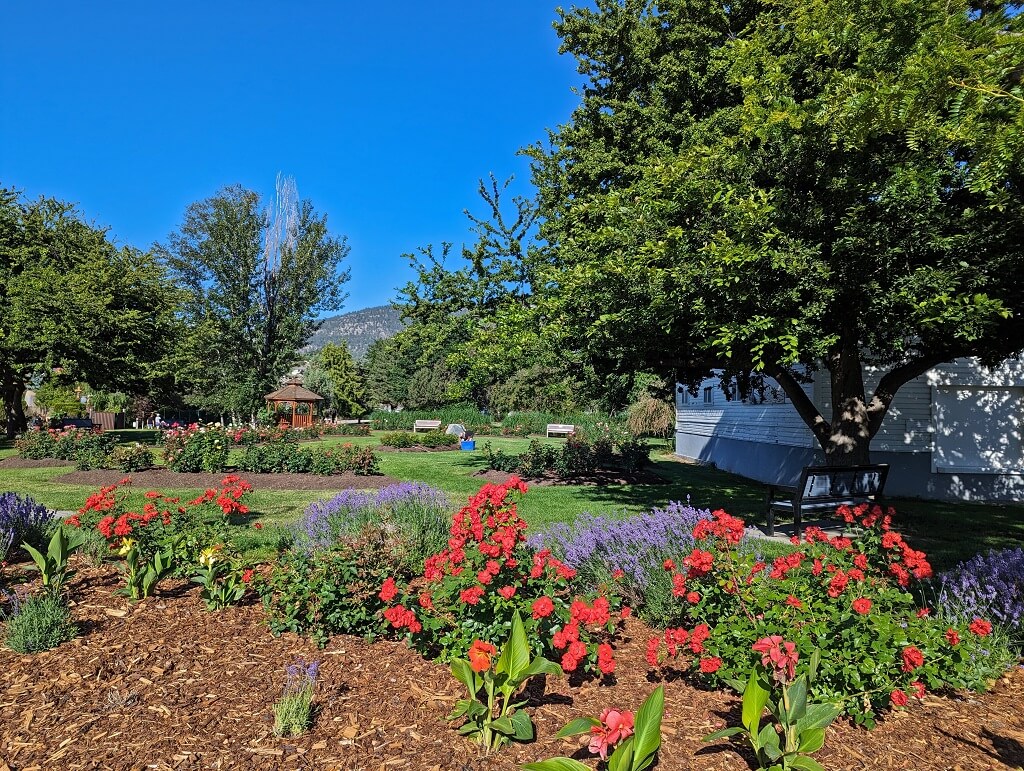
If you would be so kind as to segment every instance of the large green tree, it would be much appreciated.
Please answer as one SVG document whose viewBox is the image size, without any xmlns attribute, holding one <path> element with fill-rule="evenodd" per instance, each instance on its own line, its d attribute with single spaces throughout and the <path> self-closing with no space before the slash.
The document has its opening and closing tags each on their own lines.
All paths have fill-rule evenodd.
<svg viewBox="0 0 1024 771">
<path fill-rule="evenodd" d="M 131 247 L 117 247 L 108 237 L 107 231 L 87 223 L 72 204 L 46 198 L 26 202 L 14 189 L 0 189 L 0 378 L 7 434 L 13 435 L 27 427 L 22 403 L 27 384 L 51 381 L 56 385 L 84 382 L 95 388 L 143 394 L 168 390 L 172 381 L 165 366 L 167 346 L 178 335 L 174 315 L 179 296 L 167 283 L 165 273 L 154 257 Z"/>
<path fill-rule="evenodd" d="M 326 216 L 317 213 L 309 201 L 299 201 L 293 181 L 279 178 L 274 206 L 264 210 L 259 194 L 239 186 L 226 187 L 209 199 L 190 205 L 180 227 L 158 251 L 179 283 L 190 295 L 183 315 L 191 333 L 182 342 L 182 352 L 191 362 L 192 400 L 203 408 L 240 418 L 253 418 L 263 403 L 263 397 L 298 360 L 298 353 L 318 326 L 321 313 L 340 309 L 344 300 L 343 286 L 350 274 L 340 266 L 349 249 L 344 238 L 330 235 Z"/>
<path fill-rule="evenodd" d="M 531 148 L 544 221 L 541 232 L 554 248 L 538 292 L 517 328 L 525 341 L 537 335 L 613 378 L 630 369 L 649 369 L 694 385 L 712 372 L 748 391 L 772 377 L 780 383 L 834 465 L 860 463 L 900 387 L 942 361 L 973 355 L 991 362 L 1021 350 L 1024 328 L 1024 208 L 1021 191 L 1024 138 L 1024 19 L 1005 3 L 874 0 L 782 0 L 720 4 L 675 0 L 598 0 L 594 9 L 565 12 L 555 27 L 589 79 L 570 123 L 551 134 L 548 146 Z M 808 373 L 821 368 L 831 386 L 832 414 L 823 414 L 800 388 Z M 871 393 L 865 387 L 866 367 L 879 376 Z"/>
<path fill-rule="evenodd" d="M 325 398 L 327 410 L 340 418 L 354 418 L 363 414 L 364 389 L 359 371 L 346 342 L 342 340 L 338 343 L 327 343 L 310 359 L 304 374 L 304 383 L 307 387 Z"/>
</svg>

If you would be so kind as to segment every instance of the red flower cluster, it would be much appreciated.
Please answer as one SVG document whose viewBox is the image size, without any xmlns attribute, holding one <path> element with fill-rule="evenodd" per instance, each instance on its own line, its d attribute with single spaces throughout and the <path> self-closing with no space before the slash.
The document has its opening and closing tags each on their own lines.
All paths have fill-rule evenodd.
<svg viewBox="0 0 1024 771">
<path fill-rule="evenodd" d="M 714 537 L 719 538 L 732 545 L 738 544 L 742 538 L 745 528 L 742 520 L 727 513 L 723 510 L 712 511 L 712 520 L 701 520 L 693 529 L 693 538 L 699 541 Z"/>
<path fill-rule="evenodd" d="M 383 615 L 386 620 L 390 622 L 391 626 L 396 629 L 406 628 L 412 633 L 417 633 L 423 628 L 417 619 L 414 611 L 406 609 L 403 605 L 399 604 L 383 610 Z"/>
<path fill-rule="evenodd" d="M 968 627 L 971 632 L 981 637 L 984 637 L 990 635 L 992 631 L 992 624 L 989 622 L 980 618 L 975 618 Z"/>
<path fill-rule="evenodd" d="M 252 485 L 236 475 L 230 475 L 221 480 L 221 487 L 219 491 L 212 488 L 207 489 L 204 494 L 189 502 L 189 505 L 201 505 L 206 503 L 215 502 L 221 509 L 225 516 L 234 515 L 242 515 L 249 512 L 249 508 L 240 502 L 244 495 L 252 489 Z"/>
<path fill-rule="evenodd" d="M 773 635 L 757 641 L 752 647 L 753 651 L 762 653 L 762 665 L 773 672 L 774 677 L 780 682 L 787 682 L 793 680 L 795 676 L 795 667 L 799 657 L 794 643 L 785 640 L 780 635 Z"/>
<path fill-rule="evenodd" d="M 902 659 L 903 663 L 902 668 L 902 672 L 910 672 L 924 664 L 924 657 L 920 650 L 915 646 L 911 645 L 904 648 L 902 652 Z"/>
</svg>

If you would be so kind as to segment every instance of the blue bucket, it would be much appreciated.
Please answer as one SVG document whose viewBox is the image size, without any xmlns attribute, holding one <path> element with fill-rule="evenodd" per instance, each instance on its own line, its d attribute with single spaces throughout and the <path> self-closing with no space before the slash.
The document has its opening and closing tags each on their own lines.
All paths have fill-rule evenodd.
<svg viewBox="0 0 1024 771">
<path fill-rule="evenodd" d="M 475 450 L 475 440 L 462 440 L 460 446 L 462 451 L 471 451 Z"/>
</svg>

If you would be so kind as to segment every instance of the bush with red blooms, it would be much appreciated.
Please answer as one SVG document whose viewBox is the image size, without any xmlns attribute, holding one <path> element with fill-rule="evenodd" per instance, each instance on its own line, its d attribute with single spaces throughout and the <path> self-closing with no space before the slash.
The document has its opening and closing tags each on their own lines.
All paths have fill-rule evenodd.
<svg viewBox="0 0 1024 771">
<path fill-rule="evenodd" d="M 207 490 L 195 499 L 185 502 L 153 490 L 144 493 L 141 507 L 129 505 L 132 498 L 131 479 L 127 477 L 89 497 L 81 509 L 66 521 L 69 525 L 98 532 L 106 541 L 111 551 L 121 557 L 127 585 L 127 593 L 135 599 L 148 596 L 161 578 L 173 572 L 190 577 L 199 565 L 202 550 L 227 541 L 227 527 L 242 520 L 249 511 L 243 500 L 252 485 L 236 476 L 228 476 L 223 479 L 219 488 Z"/>
<path fill-rule="evenodd" d="M 755 641 L 780 635 L 796 644 L 793 652 L 808 657 L 816 648 L 824 652 L 812 695 L 823 701 L 843 701 L 846 710 L 859 723 L 872 726 L 877 709 L 902 705 L 906 695 L 946 689 L 984 689 L 1010 660 L 1005 643 L 982 618 L 956 629 L 920 606 L 911 589 L 933 573 L 924 553 L 911 548 L 891 526 L 893 513 L 876 506 L 841 507 L 838 512 L 850 527 L 850 537 L 831 536 L 809 526 L 793 551 L 766 563 L 738 548 L 744 523 L 720 510 L 694 528 L 695 547 L 680 565 L 667 561 L 679 614 L 664 634 L 649 640 L 647 654 L 650 666 L 689 669 L 701 681 L 717 687 L 740 677 L 748 667 L 750 647 Z"/>
<path fill-rule="evenodd" d="M 611 643 L 620 619 L 619 600 L 611 589 L 592 599 L 577 596 L 572 583 L 576 572 L 552 556 L 549 550 L 533 551 L 525 542 L 526 523 L 517 513 L 513 495 L 526 492 L 527 486 L 515 476 L 502 485 L 485 484 L 454 517 L 447 548 L 425 560 L 423 576 L 401 587 L 391 578 L 382 585 L 379 597 L 387 604 L 382 616 L 390 633 L 408 636 L 413 647 L 427 655 L 445 660 L 466 656 L 475 639 L 496 644 L 507 638 L 515 612 L 521 613 L 530 645 L 536 655 L 545 655 L 560 663 L 565 672 L 596 672 L 607 676 L 615 672 L 616 664 Z"/>
</svg>

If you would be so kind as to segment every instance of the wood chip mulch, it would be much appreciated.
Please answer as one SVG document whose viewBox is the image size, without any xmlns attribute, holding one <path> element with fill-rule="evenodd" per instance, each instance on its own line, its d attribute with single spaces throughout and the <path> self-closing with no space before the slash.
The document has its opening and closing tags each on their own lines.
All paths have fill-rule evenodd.
<svg viewBox="0 0 1024 771">
<path fill-rule="evenodd" d="M 306 769 L 464 771 L 513 771 L 521 763 L 561 754 L 589 758 L 579 742 L 552 738 L 569 719 L 612 705 L 635 709 L 653 688 L 642 656 L 649 630 L 632 618 L 617 653 L 618 672 L 611 684 L 581 683 L 550 677 L 530 689 L 530 707 L 540 738 L 534 743 L 509 747 L 488 758 L 455 734 L 444 718 L 461 693 L 445 667 L 426 661 L 400 643 L 337 637 L 322 650 L 291 633 L 275 639 L 266 630 L 258 604 L 211 613 L 203 609 L 195 586 L 173 581 L 157 596 L 135 604 L 113 594 L 119 580 L 113 567 L 93 568 L 82 562 L 72 588 L 81 637 L 52 651 L 31 656 L 0 649 L 0 769 L 10 771 L 177 769 Z M 825 747 L 816 757 L 831 771 L 874 769 L 953 769 L 963 771 L 1019 768 L 1024 761 L 1024 671 L 1014 670 L 990 694 L 954 698 L 926 697 L 924 703 L 889 717 L 872 733 L 842 723 L 830 729 Z M 703 745 L 700 736 L 738 718 L 738 699 L 725 693 L 700 691 L 677 679 L 667 682 L 660 771 L 695 769 L 739 771 L 750 766 L 729 744 Z M 313 728 L 300 738 L 275 738 L 272 733 L 272 705 L 283 687 L 284 668 L 298 657 L 321 662 L 322 683 L 315 700 L 318 710 Z"/>
<path fill-rule="evenodd" d="M 126 477 L 130 477 L 134 486 L 152 489 L 193 489 L 200 490 L 218 486 L 227 475 L 236 473 L 251 483 L 259 490 L 314 490 L 379 489 L 392 484 L 398 484 L 399 480 L 383 475 L 372 475 L 362 476 L 349 472 L 327 476 L 302 473 L 283 473 L 249 474 L 244 472 L 226 471 L 218 474 L 176 472 L 165 469 L 151 469 L 146 471 L 127 473 L 115 470 L 74 471 L 51 480 L 57 483 L 93 487 L 101 487 L 114 484 Z"/>
</svg>

